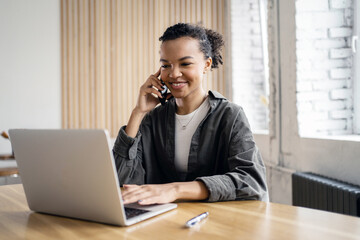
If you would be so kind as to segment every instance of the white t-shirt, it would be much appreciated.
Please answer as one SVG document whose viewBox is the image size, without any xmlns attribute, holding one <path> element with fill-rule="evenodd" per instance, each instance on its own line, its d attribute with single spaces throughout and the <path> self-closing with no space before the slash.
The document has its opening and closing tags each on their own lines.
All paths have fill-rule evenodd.
<svg viewBox="0 0 360 240">
<path fill-rule="evenodd" d="M 190 148 L 192 138 L 198 126 L 205 117 L 209 111 L 210 107 L 209 99 L 207 97 L 205 100 L 196 110 L 189 114 L 185 115 L 180 115 L 176 114 L 175 133 L 175 166 L 178 172 L 187 172 L 188 168 L 188 159 Z"/>
</svg>

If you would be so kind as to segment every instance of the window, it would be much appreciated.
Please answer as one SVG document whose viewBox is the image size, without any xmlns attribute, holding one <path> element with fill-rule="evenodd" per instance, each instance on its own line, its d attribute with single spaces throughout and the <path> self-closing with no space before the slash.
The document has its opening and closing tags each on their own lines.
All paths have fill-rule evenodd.
<svg viewBox="0 0 360 240">
<path fill-rule="evenodd" d="M 354 59 L 353 71 L 354 75 L 354 131 L 356 134 L 360 134 L 360 47 L 359 43 L 360 29 L 360 5 L 359 1 L 354 1 L 354 24 L 352 42 L 352 48 Z"/>
<path fill-rule="evenodd" d="M 354 133 L 354 119 L 353 115 L 354 103 L 354 78 L 352 73 L 353 65 L 353 56 L 351 48 L 354 21 L 352 1 L 321 1 L 299 0 L 296 3 L 296 32 L 297 82 L 296 86 L 299 132 L 301 136 L 336 135 L 346 135 Z"/>
<path fill-rule="evenodd" d="M 269 116 L 268 103 L 269 90 L 268 77 L 268 73 L 267 34 L 266 7 L 267 0 L 261 0 L 257 1 L 251 0 L 246 0 L 242 1 L 231 1 L 231 31 L 232 53 L 232 71 L 233 101 L 243 107 L 248 118 L 253 131 L 258 132 L 264 130 L 268 130 L 268 120 Z"/>
<path fill-rule="evenodd" d="M 360 164 L 358 157 L 360 153 L 360 142 L 358 136 L 342 136 L 343 140 L 328 135 L 348 134 L 353 133 L 353 127 L 355 123 L 353 115 L 353 108 L 359 100 L 353 100 L 357 95 L 353 93 L 357 83 L 351 72 L 356 68 L 360 69 L 354 65 L 351 47 L 354 18 L 352 5 L 355 1 L 347 0 L 298 0 L 294 1 L 282 0 L 270 0 L 267 7 L 268 15 L 267 23 L 268 31 L 270 103 L 270 115 L 269 134 L 254 134 L 255 141 L 265 161 L 271 201 L 291 204 L 291 176 L 294 171 L 309 171 L 356 184 L 360 184 L 358 171 Z M 332 126 L 329 122 L 336 122 Z"/>
</svg>

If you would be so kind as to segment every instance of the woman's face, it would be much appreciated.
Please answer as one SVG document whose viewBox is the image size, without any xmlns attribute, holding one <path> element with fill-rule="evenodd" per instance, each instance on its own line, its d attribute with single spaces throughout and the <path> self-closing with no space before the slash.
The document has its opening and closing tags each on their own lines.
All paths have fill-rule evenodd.
<svg viewBox="0 0 360 240">
<path fill-rule="evenodd" d="M 161 78 L 166 84 L 175 98 L 184 98 L 195 95 L 202 92 L 202 81 L 205 71 L 209 70 L 212 62 L 211 58 L 205 59 L 204 54 L 200 51 L 198 40 L 188 37 L 183 37 L 173 40 L 169 40 L 162 43 L 160 50 L 161 74 Z"/>
</svg>

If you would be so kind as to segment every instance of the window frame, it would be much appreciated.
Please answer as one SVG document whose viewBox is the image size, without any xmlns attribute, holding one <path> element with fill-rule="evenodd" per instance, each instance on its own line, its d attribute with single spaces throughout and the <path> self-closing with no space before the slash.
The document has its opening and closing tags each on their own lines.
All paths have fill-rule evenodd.
<svg viewBox="0 0 360 240">
<path fill-rule="evenodd" d="M 354 134 L 359 134 L 360 136 L 360 51 L 359 47 L 360 25 L 360 5 L 359 1 L 354 1 L 354 24 L 352 40 L 353 60 L 353 66 L 354 90 L 353 94 L 354 98 L 354 111 L 353 130 Z"/>
<path fill-rule="evenodd" d="M 291 174 L 287 173 L 294 171 L 309 171 L 350 182 L 356 184 L 360 184 L 360 180 L 358 176 L 358 169 L 360 169 L 360 162 L 358 158 L 360 155 L 360 139 L 357 135 L 350 138 L 337 139 L 333 137 L 315 138 L 303 137 L 299 136 L 296 103 L 296 42 L 295 1 L 281 0 L 273 0 L 271 4 L 272 11 L 269 16 L 269 20 L 272 28 L 272 39 L 269 39 L 270 89 L 270 114 L 269 135 L 258 134 L 254 134 L 255 140 L 269 169 L 279 168 L 290 170 L 284 175 L 288 174 L 288 182 L 291 182 Z M 291 185 L 288 190 L 291 191 Z M 292 194 L 287 192 L 286 195 Z"/>
</svg>

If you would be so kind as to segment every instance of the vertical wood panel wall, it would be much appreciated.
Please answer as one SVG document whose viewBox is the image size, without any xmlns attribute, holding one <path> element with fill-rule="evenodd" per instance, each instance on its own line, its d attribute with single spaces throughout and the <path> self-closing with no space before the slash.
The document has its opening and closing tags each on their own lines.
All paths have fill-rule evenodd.
<svg viewBox="0 0 360 240">
<path fill-rule="evenodd" d="M 62 66 L 62 128 L 107 128 L 112 136 L 116 136 L 120 127 L 126 123 L 135 104 L 139 88 L 149 75 L 156 72 L 160 66 L 159 59 L 159 51 L 160 43 L 158 39 L 167 27 L 178 22 L 202 23 L 206 27 L 211 28 L 225 35 L 225 0 L 61 0 Z M 226 95 L 225 70 L 221 67 L 207 74 L 204 84 L 205 89 L 214 89 Z"/>
</svg>

